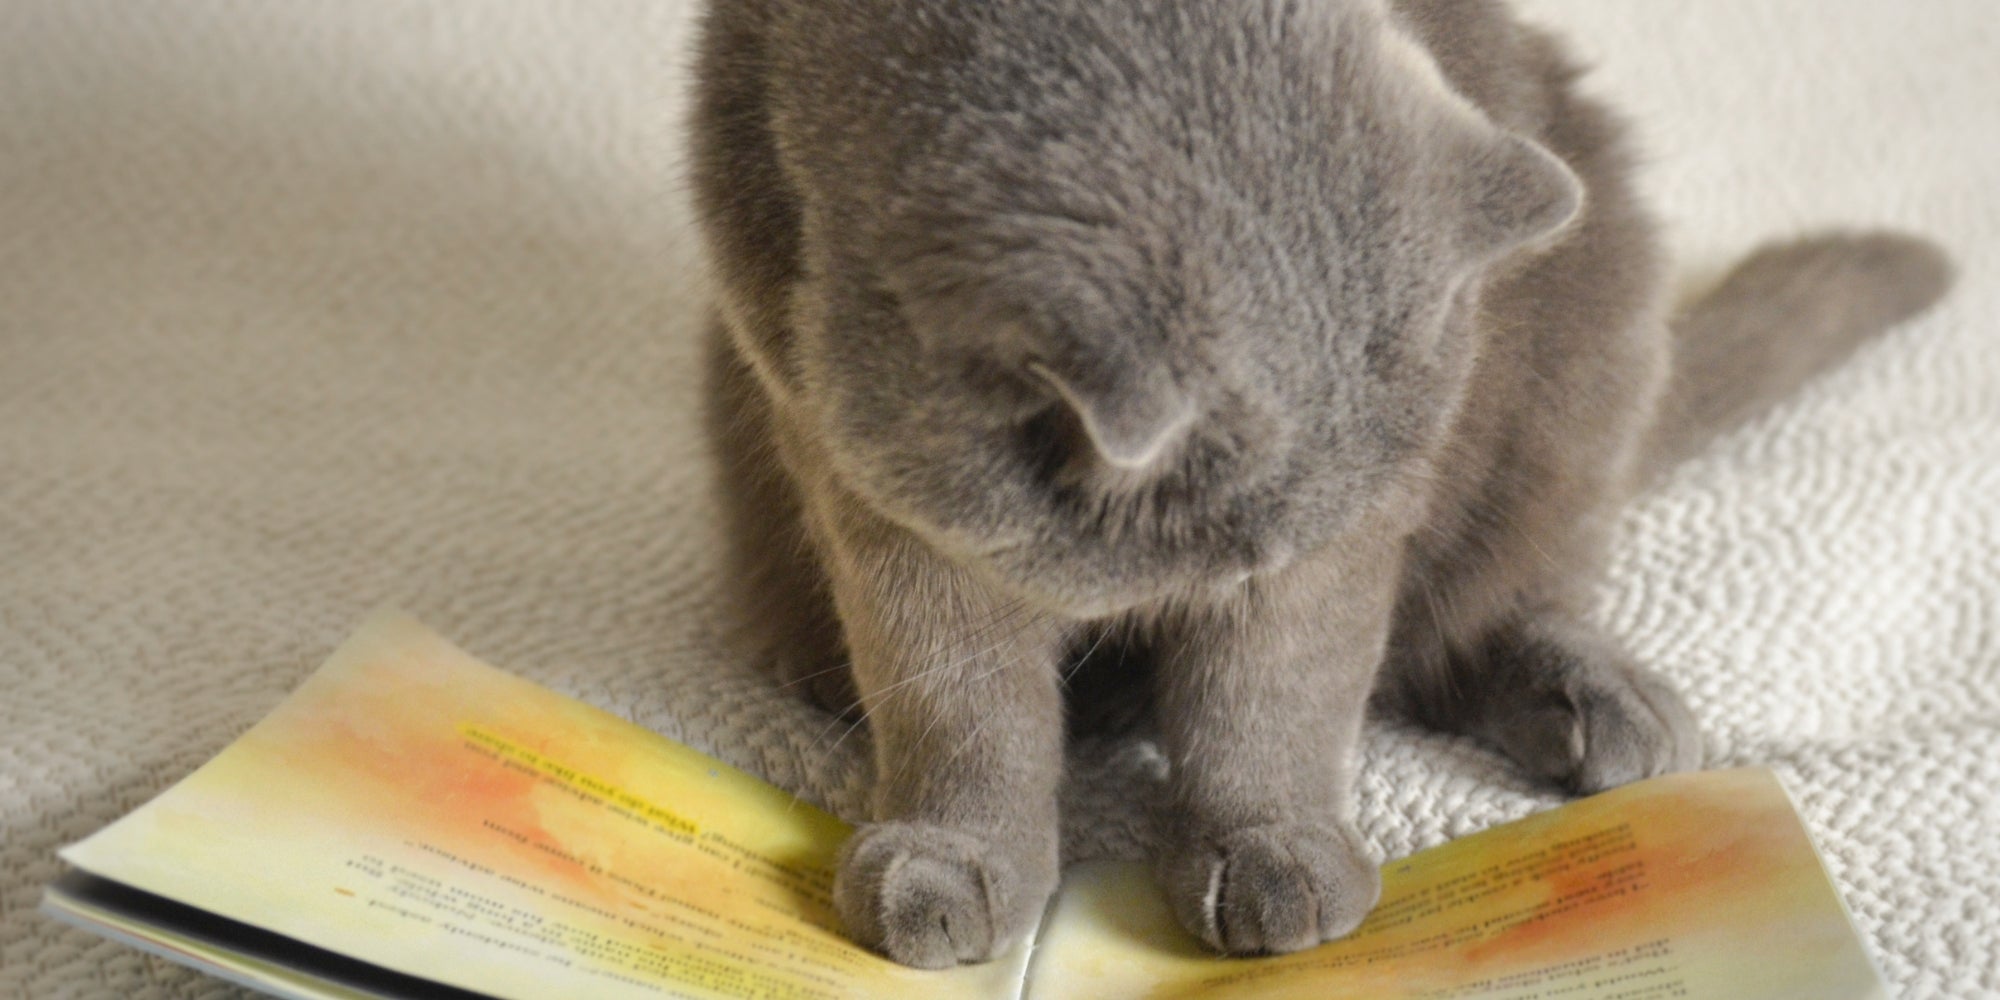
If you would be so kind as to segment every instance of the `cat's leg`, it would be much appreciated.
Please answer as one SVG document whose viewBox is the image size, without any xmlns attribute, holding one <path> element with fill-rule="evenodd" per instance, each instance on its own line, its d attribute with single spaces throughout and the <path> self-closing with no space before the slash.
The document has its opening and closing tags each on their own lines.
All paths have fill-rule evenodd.
<svg viewBox="0 0 2000 1000">
<path fill-rule="evenodd" d="M 1466 650 L 1443 652 L 1442 661 L 1429 664 L 1399 662 L 1390 681 L 1404 708 L 1433 727 L 1473 736 L 1496 746 L 1532 774 L 1578 793 L 1593 793 L 1652 776 L 1700 767 L 1703 744 L 1697 723 L 1677 690 L 1664 678 L 1638 663 L 1615 642 L 1567 611 L 1550 609 L 1514 615 Z"/>
<path fill-rule="evenodd" d="M 706 356 L 708 385 L 706 423 L 718 467 L 717 487 L 724 516 L 728 580 L 737 593 L 726 613 L 728 633 L 751 655 L 771 667 L 783 687 L 838 715 L 858 715 L 859 701 L 853 687 L 848 658 L 826 577 L 807 527 L 798 487 L 780 457 L 772 402 L 720 320 L 710 325 Z"/>
<path fill-rule="evenodd" d="M 886 528 L 834 540 L 830 574 L 874 744 L 877 769 L 873 819 L 844 848 L 835 885 L 835 902 L 851 936 L 904 964 L 932 968 L 992 959 L 1021 939 L 1037 922 L 1056 883 L 1058 859 L 1057 797 L 1063 754 L 1063 708 L 1056 665 L 1067 631 L 1062 623 L 995 593 L 897 530 Z"/>
<path fill-rule="evenodd" d="M 1235 954 L 1290 952 L 1347 934 L 1371 911 L 1380 893 L 1379 875 L 1352 826 L 1352 778 L 1363 716 L 1383 648 L 1393 602 L 1400 544 L 1385 540 L 1337 544 L 1275 575 L 1253 578 L 1229 601 L 1162 624 L 1156 711 L 1174 770 L 1156 867 L 1179 921 L 1212 947 Z"/>
</svg>

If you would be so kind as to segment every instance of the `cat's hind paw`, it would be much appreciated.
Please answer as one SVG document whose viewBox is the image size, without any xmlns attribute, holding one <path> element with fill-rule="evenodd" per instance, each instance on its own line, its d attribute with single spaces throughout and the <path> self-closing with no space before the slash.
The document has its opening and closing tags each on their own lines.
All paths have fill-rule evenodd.
<svg viewBox="0 0 2000 1000">
<path fill-rule="evenodd" d="M 1702 764 L 1703 742 L 1696 720 L 1677 690 L 1659 674 L 1636 664 L 1606 645 L 1567 636 L 1565 641 L 1538 635 L 1505 648 L 1501 654 L 1516 657 L 1512 675 L 1530 679 L 1527 684 L 1496 700 L 1483 721 L 1483 734 L 1529 771 L 1579 794 L 1590 794 L 1661 774 L 1697 769 Z"/>
<path fill-rule="evenodd" d="M 963 831 L 915 822 L 886 822 L 865 827 L 850 840 L 841 857 L 835 888 L 835 904 L 852 938 L 904 965 L 933 969 L 996 958 L 1017 943 L 1039 916 L 1054 886 L 1053 863 L 1047 873 L 1025 871 L 1002 846 Z"/>
<path fill-rule="evenodd" d="M 1573 681 L 1567 692 L 1567 717 L 1548 720 L 1556 733 L 1568 732 L 1571 753 L 1524 762 L 1579 794 L 1591 794 L 1649 777 L 1700 768 L 1703 754 L 1702 738 L 1695 720 L 1677 690 L 1652 671 L 1634 665 L 1600 672 Z"/>
<path fill-rule="evenodd" d="M 1379 899 L 1381 876 L 1352 831 L 1343 824 L 1278 823 L 1241 828 L 1217 835 L 1191 838 L 1168 848 L 1159 866 L 1166 890 L 1180 922 L 1213 949 L 1239 955 L 1293 952 L 1344 936 L 1360 924 Z"/>
</svg>

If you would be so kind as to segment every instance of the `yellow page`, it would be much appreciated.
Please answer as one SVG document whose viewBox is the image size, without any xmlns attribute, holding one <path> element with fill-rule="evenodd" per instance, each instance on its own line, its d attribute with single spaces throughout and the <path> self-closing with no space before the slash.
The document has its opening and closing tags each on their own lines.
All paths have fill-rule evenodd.
<svg viewBox="0 0 2000 1000">
<path fill-rule="evenodd" d="M 87 872 L 389 969 L 503 998 L 672 998 L 1015 997 L 1027 948 L 1000 962 L 943 973 L 909 971 L 850 944 L 839 933 L 829 897 L 834 857 L 850 828 L 780 790 L 631 724 L 483 665 L 404 616 L 375 616 L 279 708 L 192 776 L 62 856 Z"/>
<path fill-rule="evenodd" d="M 1376 912 L 1349 938 L 1290 956 L 1219 961 L 1180 929 L 1146 871 L 1137 865 L 1089 865 L 1070 873 L 1035 954 L 1027 993 L 1035 1000 L 1123 1000 L 1127 998 L 1367 998 L 1371 1000 L 1778 1000 L 1874 1000 L 1888 997 L 1783 788 L 1767 770 L 1738 770 L 1671 776 L 1629 786 L 1428 850 L 1384 867 L 1384 897 Z"/>
</svg>

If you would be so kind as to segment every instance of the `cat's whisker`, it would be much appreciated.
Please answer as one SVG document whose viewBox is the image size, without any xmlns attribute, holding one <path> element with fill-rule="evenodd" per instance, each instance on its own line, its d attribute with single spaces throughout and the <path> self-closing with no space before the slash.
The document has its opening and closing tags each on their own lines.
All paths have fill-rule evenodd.
<svg viewBox="0 0 2000 1000">
<path fill-rule="evenodd" d="M 779 684 L 780 689 L 789 689 L 819 677 L 834 673 L 853 670 L 854 660 L 850 657 L 832 666 L 787 680 Z M 1003 605 L 1000 611 L 996 612 L 993 621 L 981 627 L 982 631 L 995 627 L 1025 605 L 1022 601 L 1014 600 Z M 981 633 L 975 632 L 970 635 L 975 638 Z M 835 723 L 841 717 L 835 716 Z M 860 705 L 859 700 L 854 705 Z M 827 728 L 831 729 L 831 722 Z"/>
<path fill-rule="evenodd" d="M 1078 673 L 1109 637 L 1112 630 L 1108 625 L 1100 628 L 1098 636 L 1087 650 L 1077 658 L 1075 662 L 1062 675 L 1061 684 L 1066 688 Z"/>
<path fill-rule="evenodd" d="M 853 662 L 851 658 L 828 667 L 782 681 L 778 685 L 780 689 L 790 689 L 806 683 L 823 676 L 852 669 Z"/>
<path fill-rule="evenodd" d="M 1442 685 L 1449 690 L 1451 697 L 1455 702 L 1464 696 L 1455 670 L 1450 669 L 1451 644 L 1446 627 L 1447 623 L 1444 610 L 1445 602 L 1441 601 L 1430 579 L 1423 579 L 1422 588 L 1439 647 L 1438 653 Z"/>
<path fill-rule="evenodd" d="M 958 746 L 946 759 L 946 765 L 956 759 L 966 745 L 980 733 L 988 723 L 989 716 L 983 716 L 975 725 L 971 733 L 962 738 Z M 931 720 L 915 742 L 913 746 L 923 746 L 946 713 L 933 713 Z M 1000 662 L 971 679 L 975 682 L 986 679 L 1015 664 L 1003 658 Z M 923 754 L 911 754 L 906 756 L 903 762 L 899 765 L 896 777 L 900 780 L 911 764 L 922 758 Z"/>
<path fill-rule="evenodd" d="M 1028 609 L 1026 603 L 1017 599 L 1005 602 L 988 623 L 969 633 L 968 638 L 983 637 L 1009 625 L 1017 626 L 1013 631 L 984 648 L 964 655 L 952 661 L 933 666 L 876 690 L 873 702 L 827 749 L 829 753 L 837 748 L 891 698 L 913 684 L 930 681 L 948 674 L 964 664 L 995 651 L 1015 639 L 1031 620 L 1025 613 Z"/>
<path fill-rule="evenodd" d="M 1007 617 L 1021 627 L 984 649 L 960 658 L 952 663 L 926 670 L 925 675 L 948 671 L 971 661 L 1000 651 L 1001 647 L 1011 644 L 1033 622 L 1030 617 L 1020 614 L 1027 610 L 1025 602 L 1015 601 Z M 1002 655 L 993 666 L 968 679 L 968 684 L 975 684 L 992 676 L 1001 670 L 1016 666 L 1019 661 L 1015 658 Z M 931 713 L 931 720 L 913 745 L 923 746 L 946 713 Z M 898 780 L 910 761 L 919 755 L 910 755 L 898 770 Z M 901 687 L 900 683 L 891 687 Z"/>
</svg>

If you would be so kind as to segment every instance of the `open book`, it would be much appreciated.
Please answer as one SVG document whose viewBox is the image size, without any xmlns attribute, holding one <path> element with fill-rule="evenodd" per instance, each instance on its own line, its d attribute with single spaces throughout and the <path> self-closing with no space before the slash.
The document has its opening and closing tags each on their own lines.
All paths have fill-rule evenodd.
<svg viewBox="0 0 2000 1000">
<path fill-rule="evenodd" d="M 847 942 L 829 902 L 833 862 L 849 827 L 778 789 L 619 719 L 483 665 L 402 615 L 375 616 L 287 701 L 212 761 L 148 804 L 62 854 L 74 869 L 49 889 L 43 907 L 74 924 L 282 997 L 720 998 L 945 997 L 959 998 L 1350 997 L 1418 1000 L 1872 998 L 1887 996 L 1785 793 L 1769 772 L 1746 770 L 1666 777 L 1578 802 L 1388 864 L 1381 906 L 1350 938 L 1290 956 L 1235 960 L 1206 953 L 1177 926 L 1142 866 L 1103 863 L 1071 870 L 1035 939 L 997 962 L 937 973 L 904 969 Z"/>
</svg>

